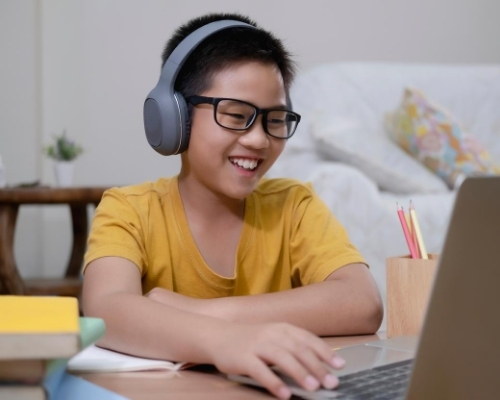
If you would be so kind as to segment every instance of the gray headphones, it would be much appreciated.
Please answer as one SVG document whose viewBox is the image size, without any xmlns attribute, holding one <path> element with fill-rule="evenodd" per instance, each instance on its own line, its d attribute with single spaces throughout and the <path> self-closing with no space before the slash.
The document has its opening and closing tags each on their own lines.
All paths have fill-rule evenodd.
<svg viewBox="0 0 500 400">
<path fill-rule="evenodd" d="M 186 102 L 182 95 L 174 90 L 174 86 L 176 78 L 185 61 L 194 49 L 207 37 L 221 30 L 236 27 L 256 28 L 253 26 L 236 20 L 220 20 L 205 25 L 188 35 L 175 49 L 168 58 L 163 66 L 159 80 L 156 86 L 148 95 L 144 104 L 144 123 L 147 140 L 152 147 L 159 153 L 165 156 L 179 154 L 186 150 L 189 142 L 189 117 Z"/>
</svg>

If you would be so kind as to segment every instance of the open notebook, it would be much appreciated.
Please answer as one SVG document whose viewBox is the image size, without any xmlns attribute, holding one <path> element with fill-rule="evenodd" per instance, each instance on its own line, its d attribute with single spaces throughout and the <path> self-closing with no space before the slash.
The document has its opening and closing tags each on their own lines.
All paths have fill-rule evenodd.
<svg viewBox="0 0 500 400">
<path fill-rule="evenodd" d="M 184 363 L 177 363 L 168 361 L 144 358 L 137 357 L 105 349 L 91 345 L 69 360 L 67 368 L 68 371 L 83 373 L 107 372 L 149 371 L 150 370 L 166 370 L 177 371 L 186 368 L 194 364 Z"/>
</svg>

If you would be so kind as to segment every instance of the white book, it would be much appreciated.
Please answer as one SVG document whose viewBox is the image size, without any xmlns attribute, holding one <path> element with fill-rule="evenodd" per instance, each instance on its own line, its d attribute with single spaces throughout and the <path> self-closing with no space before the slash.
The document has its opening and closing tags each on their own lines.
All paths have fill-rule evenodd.
<svg viewBox="0 0 500 400">
<path fill-rule="evenodd" d="M 67 368 L 68 371 L 81 373 L 110 372 L 144 371 L 155 370 L 164 370 L 177 371 L 181 369 L 186 368 L 192 364 L 182 362 L 178 363 L 169 361 L 137 357 L 101 348 L 94 345 L 91 345 L 70 359 Z"/>
</svg>

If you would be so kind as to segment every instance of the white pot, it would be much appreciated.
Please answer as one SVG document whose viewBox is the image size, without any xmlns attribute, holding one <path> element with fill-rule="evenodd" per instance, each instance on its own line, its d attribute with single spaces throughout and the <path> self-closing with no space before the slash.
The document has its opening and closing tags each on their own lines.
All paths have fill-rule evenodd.
<svg viewBox="0 0 500 400">
<path fill-rule="evenodd" d="M 70 187 L 73 185 L 74 161 L 56 161 L 54 164 L 54 170 L 55 174 L 56 186 L 61 187 Z"/>
</svg>

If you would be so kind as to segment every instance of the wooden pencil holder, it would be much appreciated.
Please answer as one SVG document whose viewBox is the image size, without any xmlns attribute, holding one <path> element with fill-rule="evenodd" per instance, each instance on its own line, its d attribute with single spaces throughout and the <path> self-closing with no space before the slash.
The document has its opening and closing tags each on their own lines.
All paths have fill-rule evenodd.
<svg viewBox="0 0 500 400">
<path fill-rule="evenodd" d="M 438 255 L 429 254 L 429 259 L 412 259 L 409 255 L 405 256 L 388 258 L 386 262 L 387 317 L 387 336 L 391 337 L 405 335 L 419 335 L 422 323 L 425 315 L 427 304 L 432 286 L 437 264 Z"/>
</svg>

